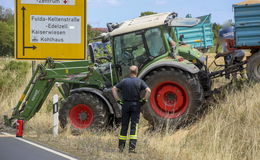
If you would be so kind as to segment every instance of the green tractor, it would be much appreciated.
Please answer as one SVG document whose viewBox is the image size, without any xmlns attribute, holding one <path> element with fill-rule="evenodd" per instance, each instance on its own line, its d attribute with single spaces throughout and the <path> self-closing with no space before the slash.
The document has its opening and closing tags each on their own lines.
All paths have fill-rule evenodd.
<svg viewBox="0 0 260 160">
<path fill-rule="evenodd" d="M 116 103 L 111 90 L 112 86 L 124 78 L 128 76 L 128 68 L 132 65 L 137 65 L 140 71 L 139 78 L 143 79 L 149 86 L 152 90 L 151 96 L 148 103 L 142 107 L 143 117 L 156 127 L 168 125 L 173 126 L 180 126 L 185 124 L 190 120 L 194 118 L 204 101 L 204 97 L 210 95 L 211 91 L 211 76 L 215 77 L 223 72 L 213 73 L 209 73 L 206 64 L 206 58 L 197 50 L 188 45 L 178 42 L 175 32 L 175 27 L 190 27 L 199 23 L 199 19 L 193 18 L 177 18 L 177 13 L 162 13 L 138 18 L 126 21 L 120 24 L 108 24 L 109 33 L 103 34 L 100 38 L 104 41 L 111 41 L 113 52 L 113 56 L 96 58 L 93 52 L 90 51 L 91 60 L 82 61 L 66 62 L 53 61 L 48 58 L 45 64 L 40 64 L 20 99 L 10 118 L 5 115 L 5 124 L 11 126 L 16 119 L 21 119 L 27 121 L 31 119 L 40 109 L 53 86 L 57 82 L 62 84 L 59 88 L 63 98 L 59 112 L 60 127 L 65 128 L 69 124 L 74 130 L 95 129 L 102 129 L 109 125 L 120 122 L 121 114 L 121 106 Z M 177 42 L 175 46 L 171 47 L 167 39 L 169 35 Z"/>
</svg>

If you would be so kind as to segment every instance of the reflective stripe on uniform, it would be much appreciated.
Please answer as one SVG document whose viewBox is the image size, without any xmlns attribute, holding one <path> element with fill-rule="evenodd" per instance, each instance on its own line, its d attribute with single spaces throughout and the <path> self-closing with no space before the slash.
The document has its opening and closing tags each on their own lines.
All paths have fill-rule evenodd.
<svg viewBox="0 0 260 160">
<path fill-rule="evenodd" d="M 130 135 L 129 139 L 137 139 L 138 127 L 138 123 L 136 124 L 135 135 Z"/>
<path fill-rule="evenodd" d="M 139 124 L 137 122 L 136 127 L 135 134 L 136 136 L 138 132 L 138 128 Z"/>
<path fill-rule="evenodd" d="M 128 137 L 124 136 L 119 135 L 119 139 L 122 140 L 126 140 L 127 138 Z"/>
<path fill-rule="evenodd" d="M 137 139 L 137 135 L 130 135 L 129 139 Z"/>
</svg>

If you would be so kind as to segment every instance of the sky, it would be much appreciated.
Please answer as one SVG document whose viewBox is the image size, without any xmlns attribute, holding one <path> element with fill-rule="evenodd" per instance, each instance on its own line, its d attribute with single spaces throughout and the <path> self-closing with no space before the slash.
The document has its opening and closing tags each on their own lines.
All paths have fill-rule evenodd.
<svg viewBox="0 0 260 160">
<path fill-rule="evenodd" d="M 147 11 L 160 12 L 174 12 L 178 13 L 179 17 L 184 17 L 188 14 L 192 14 L 193 17 L 206 15 L 208 14 L 212 14 L 212 22 L 215 22 L 221 24 L 225 22 L 230 19 L 233 19 L 233 13 L 232 4 L 240 2 L 245 0 L 88 0 L 88 23 L 93 27 L 106 27 L 106 23 L 111 22 L 117 22 L 119 23 L 129 19 L 131 19 L 139 16 L 141 12 Z M 14 0 L 0 0 L 0 5 L 1 5 L 7 8 L 14 8 Z"/>
</svg>

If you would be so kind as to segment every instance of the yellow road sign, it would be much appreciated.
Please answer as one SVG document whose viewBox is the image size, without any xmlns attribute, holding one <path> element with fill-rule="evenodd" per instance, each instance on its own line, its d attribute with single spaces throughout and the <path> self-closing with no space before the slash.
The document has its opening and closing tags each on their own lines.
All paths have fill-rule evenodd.
<svg viewBox="0 0 260 160">
<path fill-rule="evenodd" d="M 51 57 L 58 60 L 80 60 L 85 59 L 86 51 L 86 0 L 16 0 L 16 58 L 26 60 L 37 60 L 46 59 L 47 57 Z"/>
</svg>

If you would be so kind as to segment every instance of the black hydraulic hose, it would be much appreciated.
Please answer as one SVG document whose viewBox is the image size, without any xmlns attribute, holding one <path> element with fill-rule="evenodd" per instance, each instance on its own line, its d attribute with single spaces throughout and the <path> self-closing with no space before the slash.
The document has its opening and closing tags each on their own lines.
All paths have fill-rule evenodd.
<svg viewBox="0 0 260 160">
<path fill-rule="evenodd" d="M 224 72 L 228 71 L 230 72 L 227 72 L 229 73 L 228 74 L 237 72 L 240 71 L 242 71 L 244 68 L 243 69 L 239 68 L 236 67 L 242 66 L 248 63 L 246 62 L 248 61 L 244 61 L 244 62 L 233 65 L 226 68 L 222 70 L 213 72 L 210 73 L 209 76 L 211 79 L 216 78 L 227 74 L 226 72 L 224 75 L 223 71 Z M 232 71 L 229 71 L 229 69 L 230 70 Z"/>
</svg>

